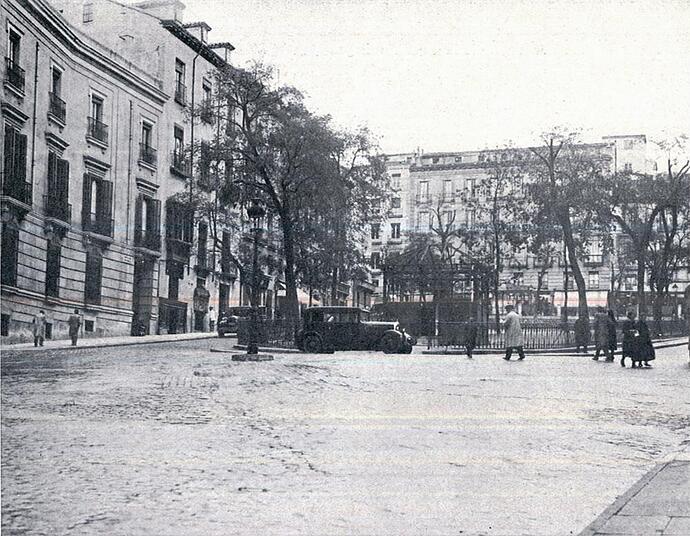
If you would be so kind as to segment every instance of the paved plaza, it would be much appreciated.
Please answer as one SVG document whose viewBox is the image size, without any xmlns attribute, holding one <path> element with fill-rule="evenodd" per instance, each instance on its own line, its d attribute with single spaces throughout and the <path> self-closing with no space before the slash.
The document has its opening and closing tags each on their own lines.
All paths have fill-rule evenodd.
<svg viewBox="0 0 690 536">
<path fill-rule="evenodd" d="M 639 370 L 573 356 L 528 356 L 524 362 L 506 362 L 494 354 L 475 357 L 342 352 L 329 355 L 276 354 L 274 362 L 232 363 L 229 353 L 210 352 L 210 347 L 231 349 L 233 341 L 216 339 L 108 348 L 56 349 L 39 352 L 4 349 L 2 364 L 2 533 L 8 535 L 422 535 L 577 535 L 662 460 L 687 448 L 690 425 L 690 374 L 686 347 L 660 349 L 653 368 Z"/>
</svg>

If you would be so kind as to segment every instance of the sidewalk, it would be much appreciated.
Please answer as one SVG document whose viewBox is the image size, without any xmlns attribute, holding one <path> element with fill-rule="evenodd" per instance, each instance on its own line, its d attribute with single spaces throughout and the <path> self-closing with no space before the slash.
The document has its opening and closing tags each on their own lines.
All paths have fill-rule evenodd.
<svg viewBox="0 0 690 536">
<path fill-rule="evenodd" d="M 136 345 L 183 341 L 187 340 L 208 339 L 217 337 L 216 332 L 194 332 L 178 334 L 166 335 L 129 336 L 94 338 L 85 338 L 79 339 L 77 347 L 72 346 L 69 339 L 54 340 L 46 340 L 43 347 L 35 347 L 32 342 L 7 345 L 2 345 L 2 351 L 40 352 L 58 349 L 67 350 L 85 348 L 110 347 Z"/>
<path fill-rule="evenodd" d="M 690 447 L 660 464 L 645 475 L 601 514 L 598 518 L 582 531 L 579 536 L 601 536 L 608 535 L 629 536 L 690 535 Z"/>
</svg>

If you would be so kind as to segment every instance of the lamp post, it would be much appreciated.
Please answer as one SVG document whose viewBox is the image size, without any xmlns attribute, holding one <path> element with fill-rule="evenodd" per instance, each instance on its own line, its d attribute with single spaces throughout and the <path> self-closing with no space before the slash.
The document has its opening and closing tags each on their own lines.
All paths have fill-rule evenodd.
<svg viewBox="0 0 690 536">
<path fill-rule="evenodd" d="M 259 354 L 258 343 L 258 331 L 259 313 L 258 309 L 259 295 L 259 281 L 258 244 L 261 236 L 262 230 L 260 226 L 262 218 L 265 216 L 266 212 L 260 199 L 255 198 L 251 200 L 251 205 L 247 210 L 247 214 L 252 221 L 253 245 L 252 274 L 252 284 L 250 300 L 251 304 L 251 310 L 249 336 L 249 340 L 247 346 L 247 352 L 244 354 L 236 354 L 232 356 L 232 361 L 259 361 L 272 360 L 273 356 L 269 354 Z"/>
</svg>

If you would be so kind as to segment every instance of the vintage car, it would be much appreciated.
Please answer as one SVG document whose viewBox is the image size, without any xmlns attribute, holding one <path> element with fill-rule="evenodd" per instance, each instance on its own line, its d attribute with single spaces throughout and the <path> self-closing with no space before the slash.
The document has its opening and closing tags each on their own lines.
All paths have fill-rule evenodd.
<svg viewBox="0 0 690 536">
<path fill-rule="evenodd" d="M 303 313 L 303 325 L 296 335 L 296 344 L 301 350 L 312 353 L 334 350 L 381 350 L 386 353 L 411 353 L 416 340 L 401 329 L 398 322 L 391 322 L 369 321 L 369 312 L 363 309 L 352 307 L 335 306 L 329 307 L 308 307 Z"/>
</svg>

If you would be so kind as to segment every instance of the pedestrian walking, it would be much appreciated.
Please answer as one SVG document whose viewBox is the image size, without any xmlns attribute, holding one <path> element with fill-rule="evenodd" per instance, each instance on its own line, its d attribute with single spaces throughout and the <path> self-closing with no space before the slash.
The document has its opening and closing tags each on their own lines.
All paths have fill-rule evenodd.
<svg viewBox="0 0 690 536">
<path fill-rule="evenodd" d="M 612 360 L 612 354 L 610 353 L 609 340 L 609 324 L 610 320 L 608 316 L 604 311 L 603 307 L 599 307 L 594 320 L 595 346 L 595 353 L 593 360 L 598 361 L 599 355 L 603 352 L 608 363 Z"/>
<path fill-rule="evenodd" d="M 69 336 L 72 342 L 72 346 L 76 346 L 78 338 L 79 333 L 79 329 L 81 325 L 81 318 L 78 309 L 74 309 L 74 313 L 70 316 L 68 320 L 69 332 Z"/>
<path fill-rule="evenodd" d="M 34 338 L 34 347 L 43 346 L 46 332 L 46 321 L 45 312 L 41 309 L 38 314 L 34 316 L 32 323 L 32 330 Z"/>
<path fill-rule="evenodd" d="M 608 334 L 609 356 L 607 357 L 607 361 L 614 362 L 614 355 L 617 349 L 617 322 L 613 310 L 609 309 L 607 313 L 608 320 L 607 324 Z"/>
<path fill-rule="evenodd" d="M 514 306 L 508 304 L 505 308 L 507 314 L 503 323 L 505 334 L 506 355 L 503 359 L 509 361 L 512 355 L 512 351 L 515 350 L 518 352 L 519 356 L 518 360 L 523 360 L 525 357 L 523 346 L 523 338 L 521 328 L 521 316 L 514 310 Z"/>
<path fill-rule="evenodd" d="M 575 322 L 574 329 L 575 333 L 576 351 L 579 354 L 581 347 L 586 355 L 588 350 L 588 346 L 590 338 L 590 334 L 588 324 L 588 318 L 581 316 Z"/>
<path fill-rule="evenodd" d="M 641 314 L 637 324 L 637 329 L 638 335 L 636 341 L 636 360 L 633 360 L 633 368 L 636 362 L 638 367 L 642 367 L 642 362 L 647 367 L 651 366 L 649 362 L 655 359 L 655 351 L 652 343 L 650 331 L 646 321 L 645 315 Z"/>
<path fill-rule="evenodd" d="M 209 324 L 209 331 L 212 332 L 215 330 L 216 320 L 216 313 L 213 306 L 211 306 L 210 305 L 208 314 Z"/>
<path fill-rule="evenodd" d="M 473 351 L 476 346 L 477 342 L 477 336 L 478 328 L 476 323 L 473 317 L 470 317 L 466 327 L 465 335 L 464 340 L 464 344 L 466 349 L 467 357 L 472 359 L 473 355 Z"/>
<path fill-rule="evenodd" d="M 626 320 L 622 324 L 623 341 L 622 344 L 622 349 L 621 366 L 625 368 L 625 361 L 626 357 L 630 357 L 632 362 L 636 353 L 636 337 L 638 336 L 636 323 L 635 320 L 636 314 L 632 311 L 628 311 Z"/>
</svg>

